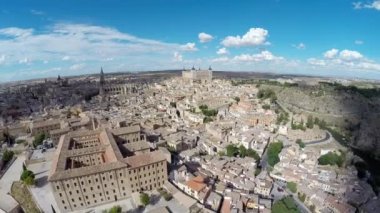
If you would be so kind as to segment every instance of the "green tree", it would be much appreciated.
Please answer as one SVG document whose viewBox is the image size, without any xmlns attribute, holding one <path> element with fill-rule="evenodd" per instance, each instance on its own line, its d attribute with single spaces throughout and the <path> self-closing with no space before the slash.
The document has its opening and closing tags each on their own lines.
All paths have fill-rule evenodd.
<svg viewBox="0 0 380 213">
<path fill-rule="evenodd" d="M 247 148 L 246 155 L 247 156 L 253 158 L 257 161 L 261 160 L 260 159 L 260 157 L 256 151 L 250 148 L 248 150 Z"/>
<path fill-rule="evenodd" d="M 323 155 L 318 158 L 318 163 L 321 165 L 336 165 L 340 167 L 342 166 L 345 160 L 345 155 L 342 151 L 340 155 L 337 154 L 332 152 L 328 152 L 327 154 Z"/>
<path fill-rule="evenodd" d="M 204 116 L 203 123 L 208 123 L 213 121 L 213 118 L 212 118 L 208 116 L 206 116 L 205 118 Z"/>
<path fill-rule="evenodd" d="M 243 157 L 247 156 L 247 149 L 242 145 L 240 145 L 239 148 L 239 153 L 240 157 L 245 158 Z"/>
<path fill-rule="evenodd" d="M 43 139 L 44 141 L 46 137 L 45 133 L 40 133 L 36 135 L 33 141 L 33 146 L 36 147 L 39 145 L 41 145 L 43 143 Z"/>
<path fill-rule="evenodd" d="M 300 139 L 297 139 L 296 142 L 298 144 L 300 148 L 304 148 L 305 146 L 304 142 Z"/>
<path fill-rule="evenodd" d="M 266 104 L 262 105 L 262 108 L 266 110 L 269 110 L 270 109 L 270 105 Z"/>
<path fill-rule="evenodd" d="M 314 126 L 314 121 L 312 116 L 310 114 L 307 119 L 306 127 L 310 129 L 312 129 Z"/>
<path fill-rule="evenodd" d="M 238 104 L 240 102 L 240 98 L 238 97 L 234 97 L 234 99 Z"/>
<path fill-rule="evenodd" d="M 301 212 L 297 209 L 297 206 L 294 201 L 293 198 L 289 197 L 286 197 L 282 199 L 275 202 L 272 207 L 272 213 L 297 213 Z"/>
<path fill-rule="evenodd" d="M 140 202 L 145 206 L 149 205 L 150 201 L 150 199 L 149 195 L 145 193 L 141 193 L 140 196 Z"/>
<path fill-rule="evenodd" d="M 113 206 L 112 208 L 108 210 L 108 213 L 121 213 L 122 212 L 122 208 L 121 207 L 117 205 L 118 206 Z"/>
<path fill-rule="evenodd" d="M 276 163 L 277 164 L 280 160 L 278 156 L 278 155 L 281 151 L 283 147 L 283 146 L 282 142 L 273 142 L 275 143 L 271 143 L 268 147 L 267 155 L 268 157 L 268 161 L 269 165 L 273 167 Z"/>
<path fill-rule="evenodd" d="M 287 187 L 291 192 L 296 193 L 297 191 L 297 184 L 293 182 L 288 182 L 287 185 Z"/>
<path fill-rule="evenodd" d="M 24 184 L 29 185 L 34 185 L 35 183 L 35 175 L 32 171 L 28 170 L 23 170 L 22 174 L 21 175 L 20 179 Z"/>
<path fill-rule="evenodd" d="M 13 151 L 5 150 L 3 153 L 2 160 L 5 164 L 6 163 L 10 161 L 13 157 L 14 156 L 14 152 Z"/>
<path fill-rule="evenodd" d="M 235 145 L 231 144 L 227 146 L 226 149 L 226 154 L 228 157 L 232 157 L 236 156 L 239 152 L 238 146 L 237 148 Z"/>
</svg>

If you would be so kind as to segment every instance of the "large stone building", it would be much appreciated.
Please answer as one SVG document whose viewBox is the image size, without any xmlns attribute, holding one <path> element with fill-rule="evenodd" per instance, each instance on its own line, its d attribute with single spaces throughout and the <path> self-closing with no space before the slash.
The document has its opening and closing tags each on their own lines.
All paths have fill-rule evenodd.
<svg viewBox="0 0 380 213">
<path fill-rule="evenodd" d="M 152 190 L 161 187 L 167 179 L 167 165 L 165 155 L 160 151 L 151 151 L 144 137 L 140 132 L 140 128 L 135 126 L 112 130 L 105 129 L 73 131 L 66 134 L 61 137 L 59 143 L 49 176 L 49 180 L 57 203 L 60 209 L 64 212 L 84 209 L 102 204 L 119 200 L 129 197 L 133 193 L 148 190 Z"/>
<path fill-rule="evenodd" d="M 184 80 L 192 82 L 210 83 L 212 80 L 212 71 L 211 67 L 207 70 L 196 70 L 194 67 L 190 70 L 183 70 L 182 72 L 182 76 Z"/>
<path fill-rule="evenodd" d="M 60 120 L 56 119 L 51 119 L 53 120 L 48 120 L 35 122 L 31 123 L 29 128 L 32 135 L 35 136 L 42 133 L 49 135 L 50 131 L 55 130 L 57 130 L 61 128 L 61 124 Z"/>
</svg>

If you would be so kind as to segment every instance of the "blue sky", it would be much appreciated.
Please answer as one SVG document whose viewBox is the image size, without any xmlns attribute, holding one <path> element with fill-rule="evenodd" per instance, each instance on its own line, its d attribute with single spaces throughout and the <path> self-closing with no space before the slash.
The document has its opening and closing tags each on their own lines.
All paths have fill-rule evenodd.
<svg viewBox="0 0 380 213">
<path fill-rule="evenodd" d="M 247 1 L 163 0 L 115 1 L 67 0 L 63 1 L 49 0 L 10 1 L 0 0 L 0 82 L 35 78 L 98 72 L 101 65 L 106 72 L 175 69 L 195 67 L 207 68 L 210 64 L 214 70 L 252 71 L 376 79 L 380 80 L 380 0 L 320 0 L 316 1 L 288 0 L 253 0 Z"/>
</svg>

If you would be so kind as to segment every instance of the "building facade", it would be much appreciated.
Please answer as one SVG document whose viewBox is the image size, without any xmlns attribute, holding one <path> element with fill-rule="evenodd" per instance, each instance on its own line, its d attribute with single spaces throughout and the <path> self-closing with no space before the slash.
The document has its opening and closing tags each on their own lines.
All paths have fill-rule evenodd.
<svg viewBox="0 0 380 213">
<path fill-rule="evenodd" d="M 194 67 L 190 70 L 183 70 L 182 73 L 182 78 L 187 81 L 193 82 L 210 83 L 212 80 L 212 75 L 213 73 L 211 67 L 207 70 L 196 70 Z"/>
<path fill-rule="evenodd" d="M 150 151 L 144 137 L 131 137 L 138 139 L 132 140 L 123 140 L 108 129 L 98 129 L 90 131 L 89 130 L 69 132 L 61 137 L 59 143 L 50 173 L 49 180 L 54 196 L 59 207 L 64 212 L 84 209 L 107 203 L 123 199 L 129 197 L 132 193 L 137 192 L 155 189 L 161 187 L 167 179 L 167 166 L 166 159 L 161 151 Z M 131 129 L 124 129 L 123 131 L 135 134 L 136 127 L 131 127 Z M 129 135 L 120 130 L 115 134 L 125 135 Z M 128 150 L 131 146 L 134 150 Z"/>
</svg>

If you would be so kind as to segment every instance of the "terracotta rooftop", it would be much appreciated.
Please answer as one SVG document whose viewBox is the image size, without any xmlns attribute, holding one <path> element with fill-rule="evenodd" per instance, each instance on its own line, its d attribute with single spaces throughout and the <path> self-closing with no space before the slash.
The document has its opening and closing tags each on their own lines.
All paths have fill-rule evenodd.
<svg viewBox="0 0 380 213">
<path fill-rule="evenodd" d="M 204 182 L 204 178 L 200 176 L 198 176 L 188 181 L 187 182 L 186 184 L 187 186 L 195 191 L 199 192 L 204 189 L 207 185 Z"/>
</svg>

